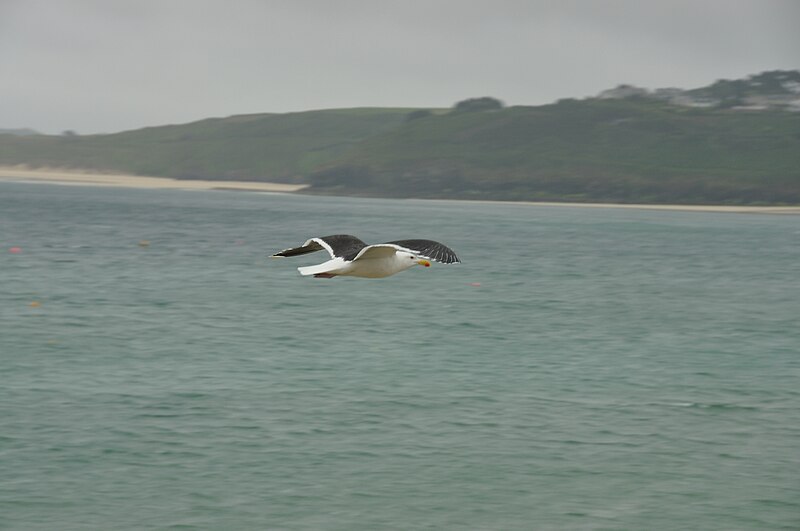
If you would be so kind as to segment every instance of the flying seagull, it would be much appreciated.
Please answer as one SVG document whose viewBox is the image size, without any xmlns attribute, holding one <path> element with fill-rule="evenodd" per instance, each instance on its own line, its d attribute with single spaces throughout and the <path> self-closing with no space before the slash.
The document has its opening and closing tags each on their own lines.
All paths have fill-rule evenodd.
<svg viewBox="0 0 800 531">
<path fill-rule="evenodd" d="M 313 275 L 318 278 L 332 278 L 336 276 L 353 276 L 371 278 L 383 278 L 403 271 L 417 264 L 430 267 L 432 261 L 448 264 L 461 262 L 451 249 L 439 242 L 421 239 L 403 240 L 370 245 L 351 235 L 331 235 L 322 237 L 315 237 L 308 240 L 300 247 L 289 248 L 272 255 L 272 258 L 297 256 L 321 250 L 327 251 L 332 259 L 318 265 L 298 268 L 299 272 L 305 276 Z"/>
</svg>

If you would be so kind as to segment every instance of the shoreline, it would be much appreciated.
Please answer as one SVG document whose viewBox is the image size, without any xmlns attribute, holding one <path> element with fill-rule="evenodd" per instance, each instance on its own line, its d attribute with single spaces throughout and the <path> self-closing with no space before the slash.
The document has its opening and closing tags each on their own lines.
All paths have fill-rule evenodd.
<svg viewBox="0 0 800 531">
<path fill-rule="evenodd" d="M 470 200 L 432 199 L 428 201 L 466 201 L 478 203 L 500 205 L 512 205 L 558 207 L 601 208 L 648 210 L 699 212 L 728 213 L 776 214 L 787 215 L 800 215 L 800 206 L 751 206 L 717 205 L 669 204 L 607 203 L 588 203 L 544 201 L 540 202 L 532 201 Z"/>
<path fill-rule="evenodd" d="M 80 185 L 156 189 L 209 190 L 229 190 L 289 193 L 298 191 L 309 186 L 292 184 L 263 182 L 208 180 L 183 180 L 170 178 L 111 173 L 68 170 L 53 168 L 32 169 L 16 167 L 0 166 L 0 181 L 32 182 L 71 185 Z"/>
<path fill-rule="evenodd" d="M 31 182 L 56 184 L 158 189 L 254 191 L 278 193 L 293 193 L 305 189 L 308 185 L 265 182 L 200 180 L 182 180 L 170 178 L 111 173 L 68 170 L 53 168 L 32 169 L 23 167 L 0 166 L 0 181 L 15 182 Z M 800 206 L 740 206 L 718 205 L 644 204 L 551 202 L 447 199 L 418 199 L 424 201 L 453 201 L 502 205 L 519 205 L 557 207 L 602 208 L 702 212 L 778 214 L 800 215 Z"/>
</svg>

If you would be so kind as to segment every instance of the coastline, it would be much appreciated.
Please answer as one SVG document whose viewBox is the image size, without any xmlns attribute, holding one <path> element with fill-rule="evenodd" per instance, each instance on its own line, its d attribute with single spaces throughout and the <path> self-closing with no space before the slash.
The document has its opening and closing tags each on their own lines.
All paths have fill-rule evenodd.
<svg viewBox="0 0 800 531">
<path fill-rule="evenodd" d="M 297 192 L 309 186 L 304 185 L 264 182 L 237 181 L 187 180 L 158 177 L 59 169 L 54 168 L 31 169 L 26 167 L 0 166 L 0 181 L 35 182 L 57 184 L 159 189 L 206 190 L 223 190 L 289 193 Z M 647 204 L 551 202 L 478 200 L 439 199 L 421 199 L 425 201 L 455 201 L 502 205 L 521 205 L 555 207 L 604 208 L 699 212 L 778 214 L 800 215 L 800 206 L 744 206 L 710 205 Z"/>
<path fill-rule="evenodd" d="M 651 210 L 698 212 L 735 213 L 769 214 L 800 215 L 800 206 L 751 206 L 717 205 L 667 204 L 607 203 L 552 202 L 514 201 L 476 200 L 474 202 L 490 204 L 506 204 L 553 207 L 603 208 Z"/>
<path fill-rule="evenodd" d="M 123 174 L 69 170 L 54 168 L 35 169 L 4 166 L 0 166 L 0 181 L 33 182 L 72 185 L 81 185 L 159 189 L 208 190 L 231 190 L 290 193 L 298 191 L 309 186 L 281 183 L 237 181 L 192 180 L 183 180 L 161 177 L 144 176 Z"/>
</svg>

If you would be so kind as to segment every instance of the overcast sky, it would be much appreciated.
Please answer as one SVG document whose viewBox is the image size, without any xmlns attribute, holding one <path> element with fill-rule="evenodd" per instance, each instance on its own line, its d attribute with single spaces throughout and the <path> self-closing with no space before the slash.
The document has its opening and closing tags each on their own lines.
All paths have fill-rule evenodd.
<svg viewBox="0 0 800 531">
<path fill-rule="evenodd" d="M 649 88 L 673 86 L 695 89 L 721 78 L 734 79 L 767 70 L 800 68 L 800 0 L 205 0 L 0 0 L 0 128 L 30 127 L 49 134 L 71 129 L 83 134 L 109 132 L 237 114 L 367 106 L 446 107 L 468 97 L 493 96 L 510 105 L 538 105 L 566 97 L 586 97 L 624 82 Z"/>
</svg>

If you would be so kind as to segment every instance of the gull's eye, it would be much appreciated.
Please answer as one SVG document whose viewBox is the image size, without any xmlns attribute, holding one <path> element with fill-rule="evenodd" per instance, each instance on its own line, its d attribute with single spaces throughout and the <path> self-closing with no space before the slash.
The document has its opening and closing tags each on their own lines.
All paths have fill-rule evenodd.
<svg viewBox="0 0 800 531">
<path fill-rule="evenodd" d="M 413 260 L 416 258 L 413 256 L 408 257 L 412 260 Z"/>
</svg>

